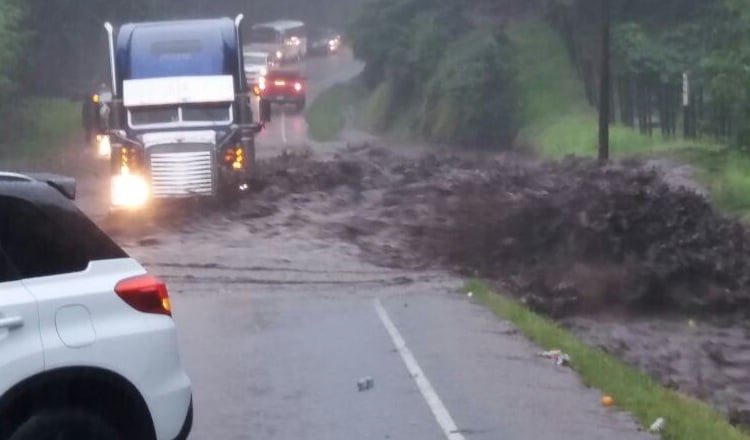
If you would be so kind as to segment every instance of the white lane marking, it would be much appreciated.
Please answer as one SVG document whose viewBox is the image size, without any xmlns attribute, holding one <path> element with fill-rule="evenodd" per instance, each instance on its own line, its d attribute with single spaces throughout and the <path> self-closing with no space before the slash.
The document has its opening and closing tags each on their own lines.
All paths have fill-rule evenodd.
<svg viewBox="0 0 750 440">
<path fill-rule="evenodd" d="M 460 433 L 454 421 L 438 395 L 425 375 L 419 364 L 390 318 L 380 299 L 376 299 L 374 303 L 377 312 L 382 322 L 392 339 L 396 349 L 399 353 L 407 368 L 410 374 L 415 381 L 421 393 L 441 428 L 445 436 L 449 440 L 465 440 L 464 436 Z"/>
<path fill-rule="evenodd" d="M 282 109 L 281 131 L 282 138 L 284 145 L 288 144 L 286 132 L 286 114 L 284 109 Z"/>
</svg>

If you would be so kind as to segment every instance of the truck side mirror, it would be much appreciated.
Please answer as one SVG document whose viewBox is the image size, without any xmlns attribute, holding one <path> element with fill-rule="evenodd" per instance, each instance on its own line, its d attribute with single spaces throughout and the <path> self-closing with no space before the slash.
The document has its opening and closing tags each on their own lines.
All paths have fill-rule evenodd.
<svg viewBox="0 0 750 440">
<path fill-rule="evenodd" d="M 271 102 L 265 99 L 260 98 L 259 105 L 260 121 L 263 123 L 271 122 Z"/>
</svg>

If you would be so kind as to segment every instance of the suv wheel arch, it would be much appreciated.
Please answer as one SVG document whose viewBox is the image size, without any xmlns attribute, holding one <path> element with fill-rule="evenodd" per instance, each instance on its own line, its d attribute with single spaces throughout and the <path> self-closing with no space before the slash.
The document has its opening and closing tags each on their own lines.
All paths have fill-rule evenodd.
<svg viewBox="0 0 750 440">
<path fill-rule="evenodd" d="M 0 440 L 7 440 L 16 429 L 32 416 L 41 412 L 61 408 L 67 408 L 89 411 L 100 416 L 126 438 L 149 440 L 155 440 L 154 426 L 148 407 L 135 386 L 120 375 L 103 369 L 87 367 L 75 367 L 51 370 L 29 378 L 14 386 L 0 398 Z"/>
</svg>

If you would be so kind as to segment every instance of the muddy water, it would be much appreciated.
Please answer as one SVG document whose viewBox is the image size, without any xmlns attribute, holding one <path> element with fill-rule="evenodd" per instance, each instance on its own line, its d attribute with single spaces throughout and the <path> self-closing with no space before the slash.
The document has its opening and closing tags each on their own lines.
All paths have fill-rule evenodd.
<svg viewBox="0 0 750 440">
<path fill-rule="evenodd" d="M 750 426 L 750 324 L 739 317 L 726 317 L 709 320 L 703 320 L 686 317 L 616 318 L 610 317 L 571 318 L 563 321 L 566 326 L 588 344 L 602 349 L 649 374 L 665 386 L 676 389 L 709 402 L 726 414 L 732 422 Z"/>
<path fill-rule="evenodd" d="M 747 423 L 750 417 L 750 328 L 739 318 L 727 315 L 725 310 L 747 309 L 749 270 L 745 255 L 749 242 L 744 228 L 715 214 L 702 197 L 669 185 L 647 167 L 628 163 L 602 169 L 588 162 L 541 164 L 523 158 L 411 153 L 405 157 L 387 149 L 364 146 L 340 152 L 323 161 L 310 154 L 276 157 L 262 162 L 252 190 L 240 201 L 230 206 L 204 202 L 170 204 L 138 217 L 106 217 L 106 164 L 86 159 L 78 152 L 42 168 L 76 174 L 81 187 L 79 204 L 122 244 L 142 261 L 184 281 L 190 271 L 215 272 L 216 285 L 238 281 L 225 277 L 228 267 L 183 267 L 185 238 L 189 235 L 191 252 L 219 255 L 242 251 L 247 243 L 232 243 L 233 230 L 251 230 L 265 249 L 301 247 L 310 250 L 340 247 L 349 257 L 400 270 L 445 270 L 465 276 L 481 275 L 497 281 L 540 310 L 568 318 L 563 322 L 586 341 L 602 348 L 650 374 L 664 384 L 709 401 L 737 422 Z M 240 265 L 243 281 L 274 276 L 272 271 Z M 624 319 L 622 312 L 646 307 L 652 312 L 652 318 Z M 388 275 L 372 282 L 398 285 L 404 279 Z M 607 311 L 619 313 L 607 320 L 590 317 Z M 686 318 L 700 313 L 716 316 L 715 320 Z"/>
<path fill-rule="evenodd" d="M 327 242 L 342 241 L 356 244 L 365 259 L 384 266 L 414 269 L 441 268 L 467 275 L 480 274 L 491 277 L 526 299 L 537 300 L 541 310 L 552 311 L 569 300 L 575 302 L 572 312 L 585 316 L 589 309 L 597 318 L 569 318 L 564 322 L 587 343 L 600 347 L 654 376 L 661 383 L 712 403 L 737 423 L 747 423 L 750 410 L 750 327 L 739 317 L 721 312 L 728 298 L 743 298 L 747 291 L 724 286 L 724 294 L 684 288 L 685 279 L 676 276 L 659 285 L 672 292 L 664 296 L 628 297 L 618 291 L 639 285 L 630 269 L 647 278 L 652 267 L 618 265 L 613 259 L 598 267 L 572 247 L 589 245 L 588 232 L 616 243 L 645 232 L 652 237 L 640 256 L 646 261 L 654 255 L 649 245 L 684 257 L 685 273 L 694 274 L 693 265 L 727 247 L 720 241 L 745 235 L 733 222 L 719 218 L 705 203 L 704 195 L 693 185 L 687 193 L 671 174 L 665 181 L 650 172 L 654 164 L 616 166 L 601 172 L 583 165 L 542 166 L 524 159 L 504 155 L 493 165 L 491 157 L 455 157 L 427 154 L 403 157 L 375 147 L 345 151 L 332 161 L 318 162 L 292 157 L 270 161 L 259 179 L 264 189 L 252 197 L 253 203 L 239 205 L 238 212 L 253 216 L 280 210 L 288 212 L 288 223 L 312 229 Z M 534 218 L 537 205 L 548 209 L 541 212 L 562 217 L 584 215 L 592 225 L 597 223 L 596 215 L 641 223 L 629 229 L 598 224 L 600 229 L 584 230 L 577 242 L 573 233 L 580 225 L 555 222 L 556 228 L 536 228 L 524 242 L 533 219 L 544 225 L 545 219 Z M 657 312 L 635 320 L 624 318 L 623 310 L 641 310 L 645 304 Z M 695 283 L 719 284 L 709 269 Z M 738 262 L 744 259 L 741 246 L 724 256 Z M 714 319 L 694 317 L 713 308 L 717 311 Z M 673 219 L 689 212 L 694 215 L 690 223 Z M 572 183 L 582 179 L 602 192 Z M 512 251 L 503 253 L 497 247 L 508 242 Z M 498 262 L 509 265 L 514 271 L 498 270 Z M 468 210 L 457 216 L 450 204 Z M 618 312 L 600 320 L 597 312 Z M 556 242 L 556 233 L 574 241 Z M 486 229 L 481 236 L 471 230 L 474 226 Z M 497 211 L 506 213 L 512 221 L 494 215 Z M 604 198 L 614 199 L 599 212 Z M 544 261 L 545 250 L 557 258 Z M 533 246 L 538 239 L 543 243 L 538 252 Z M 606 260 L 612 256 L 605 251 L 598 254 Z M 604 292 L 597 295 L 585 295 L 592 290 Z M 476 199 L 482 203 L 464 203 Z"/>
</svg>

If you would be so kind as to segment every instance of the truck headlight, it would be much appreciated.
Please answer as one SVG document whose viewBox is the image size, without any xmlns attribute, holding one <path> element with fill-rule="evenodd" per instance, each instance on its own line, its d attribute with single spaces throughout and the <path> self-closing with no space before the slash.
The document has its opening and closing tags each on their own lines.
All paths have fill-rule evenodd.
<svg viewBox="0 0 750 440">
<path fill-rule="evenodd" d="M 129 174 L 116 175 L 112 177 L 112 189 L 111 200 L 113 206 L 121 208 L 138 208 L 144 206 L 148 200 L 150 195 L 148 184 L 141 175 Z"/>
<path fill-rule="evenodd" d="M 97 152 L 100 157 L 110 157 L 111 153 L 111 146 L 110 139 L 108 135 L 97 135 Z"/>
<path fill-rule="evenodd" d="M 284 56 L 283 55 L 282 51 L 277 51 L 275 54 L 277 58 L 278 59 L 280 59 Z"/>
</svg>

